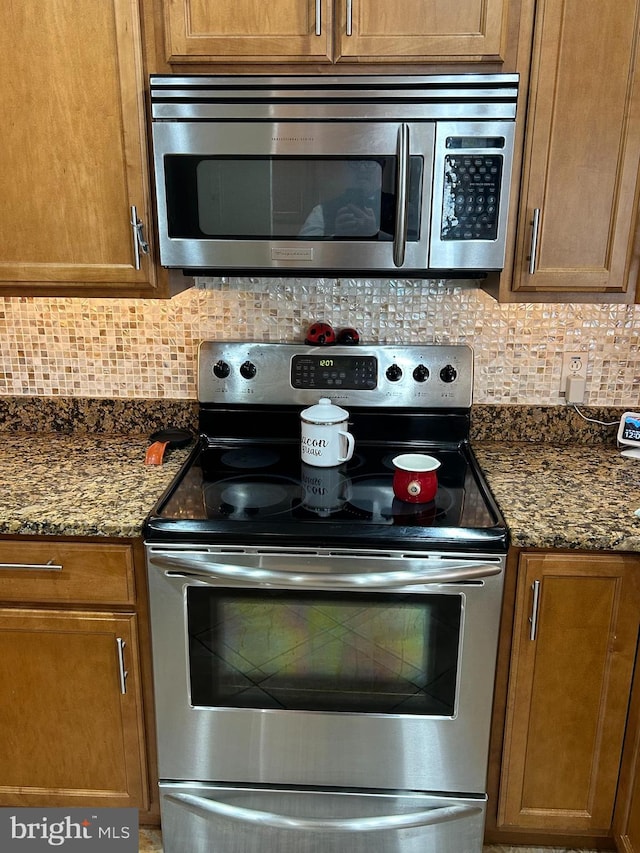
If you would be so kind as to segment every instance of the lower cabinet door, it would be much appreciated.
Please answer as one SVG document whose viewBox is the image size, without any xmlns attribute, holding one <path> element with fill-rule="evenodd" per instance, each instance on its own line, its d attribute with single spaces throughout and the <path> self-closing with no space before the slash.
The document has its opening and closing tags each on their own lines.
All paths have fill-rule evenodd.
<svg viewBox="0 0 640 853">
<path fill-rule="evenodd" d="M 501 829 L 538 831 L 557 834 L 610 835 L 632 678 L 638 623 L 638 604 L 636 591 L 637 557 L 546 553 L 524 553 L 520 563 L 498 815 L 498 825 Z"/>
<path fill-rule="evenodd" d="M 634 718 L 630 727 L 633 732 L 633 736 L 630 740 L 629 745 L 625 744 L 625 754 L 628 748 L 630 753 L 628 757 L 623 758 L 623 770 L 616 808 L 616 814 L 614 823 L 617 848 L 622 853 L 640 853 L 640 734 L 638 722 L 638 703 L 636 699 L 633 714 Z"/>
<path fill-rule="evenodd" d="M 148 808 L 148 796 L 135 615 L 92 612 L 1 608 L 0 613 L 0 806 L 100 806 Z"/>
<path fill-rule="evenodd" d="M 640 853 L 640 657 L 640 653 L 636 659 L 635 673 L 623 751 L 622 764 L 614 817 L 614 836 L 618 850 L 622 853 Z"/>
</svg>

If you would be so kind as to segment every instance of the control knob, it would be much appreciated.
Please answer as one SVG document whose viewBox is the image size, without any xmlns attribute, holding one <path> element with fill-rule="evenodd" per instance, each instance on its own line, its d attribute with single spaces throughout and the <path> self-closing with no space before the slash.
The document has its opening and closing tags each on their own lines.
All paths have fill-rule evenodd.
<svg viewBox="0 0 640 853">
<path fill-rule="evenodd" d="M 230 373 L 230 368 L 228 363 L 223 360 L 218 360 L 213 366 L 213 373 L 217 378 L 222 379 L 227 378 Z"/>
<path fill-rule="evenodd" d="M 392 382 L 396 382 L 400 380 L 402 376 L 402 369 L 396 364 L 391 364 L 387 369 L 385 374 L 387 379 Z"/>
<path fill-rule="evenodd" d="M 457 371 L 450 363 L 441 369 L 440 373 L 440 377 L 442 381 L 446 383 L 450 383 L 454 381 L 457 377 Z"/>
<path fill-rule="evenodd" d="M 247 379 L 251 379 L 255 377 L 257 370 L 255 365 L 250 361 L 245 361 L 240 367 L 240 373 L 243 378 Z"/>
<path fill-rule="evenodd" d="M 413 373 L 413 377 L 415 381 L 420 383 L 424 382 L 428 379 L 430 374 L 428 368 L 424 364 L 420 364 L 415 367 Z"/>
</svg>

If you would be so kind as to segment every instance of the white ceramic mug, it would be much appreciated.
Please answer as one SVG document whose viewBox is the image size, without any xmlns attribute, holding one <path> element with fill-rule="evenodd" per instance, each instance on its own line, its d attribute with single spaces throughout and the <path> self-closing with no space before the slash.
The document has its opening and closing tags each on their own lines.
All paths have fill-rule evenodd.
<svg viewBox="0 0 640 853">
<path fill-rule="evenodd" d="M 329 398 L 321 398 L 317 404 L 301 412 L 301 458 L 304 463 L 318 467 L 332 467 L 347 461 L 352 458 L 355 446 L 354 436 L 348 432 L 348 412 L 332 404 Z"/>
</svg>

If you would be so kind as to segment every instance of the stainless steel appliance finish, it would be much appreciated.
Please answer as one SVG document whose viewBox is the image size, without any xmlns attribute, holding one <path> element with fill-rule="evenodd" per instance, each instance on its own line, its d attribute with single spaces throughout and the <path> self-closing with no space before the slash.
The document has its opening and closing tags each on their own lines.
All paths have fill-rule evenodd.
<svg viewBox="0 0 640 853">
<path fill-rule="evenodd" d="M 156 678 L 156 712 L 159 731 L 174 734 L 159 739 L 159 768 L 161 779 L 199 780 L 403 790 L 483 793 L 504 563 L 502 555 L 406 554 L 399 550 L 343 553 L 320 548 L 290 549 L 237 547 L 148 547 L 155 657 L 160 663 Z M 188 630 L 181 617 L 190 591 L 205 587 L 264 590 L 312 590 L 318 593 L 313 613 L 323 608 L 320 591 L 338 593 L 337 599 L 364 609 L 368 600 L 357 593 L 375 591 L 387 605 L 387 620 L 397 603 L 411 602 L 412 616 L 421 609 L 421 599 L 456 598 L 462 613 L 456 639 L 456 661 L 446 661 L 456 672 L 455 692 L 450 708 L 428 714 L 396 713 L 346 711 L 342 713 L 313 710 L 279 710 L 275 708 L 203 707 L 193 698 L 190 680 L 190 649 L 184 637 Z M 286 636 L 286 617 L 296 598 L 282 598 L 280 625 L 275 607 L 269 609 L 269 618 L 276 620 L 275 630 Z M 333 627 L 317 629 L 316 642 L 324 644 L 335 635 L 339 621 L 335 611 L 326 606 Z M 440 611 L 413 621 L 424 626 L 425 644 Z M 344 648 L 355 648 L 354 637 L 346 626 L 341 641 Z M 382 639 L 377 633 L 359 652 L 366 654 Z M 356 633 L 363 635 L 367 627 L 359 621 Z M 224 621 L 220 607 L 217 626 Z M 263 612 L 255 606 L 256 619 Z M 206 730 L 206 749 L 201 748 Z M 394 654 L 390 646 L 384 657 Z"/>
<path fill-rule="evenodd" d="M 271 850 L 280 853 L 405 853 L 461 853 L 475 848 L 483 830 L 485 803 L 483 798 L 451 798 L 413 793 L 391 794 L 311 792 L 286 789 L 233 788 L 220 786 L 178 783 L 162 783 L 163 815 L 163 834 L 180 840 L 182 850 L 233 853 L 264 853 Z"/>
<path fill-rule="evenodd" d="M 334 77 L 292 76 L 151 76 L 151 100 L 158 224 L 162 265 L 189 270 L 276 272 L 280 275 L 348 271 L 423 277 L 440 273 L 480 274 L 503 268 L 518 86 L 518 75 L 465 74 L 427 77 L 391 76 Z"/>
<path fill-rule="evenodd" d="M 223 405 L 231 401 L 236 404 L 298 405 L 302 407 L 317 402 L 322 390 L 336 403 L 373 408 L 433 408 L 437 409 L 470 408 L 472 400 L 473 370 L 473 353 L 470 347 L 463 345 L 390 345 L 347 347 L 336 346 L 312 348 L 303 345 L 203 341 L 199 347 L 198 378 L 198 396 L 201 403 Z M 357 387 L 347 387 L 339 375 L 343 362 L 355 359 L 371 363 L 371 371 Z M 316 370 L 317 376 L 313 382 L 305 382 L 303 378 L 308 370 Z M 328 373 L 324 381 L 321 373 Z"/>
<path fill-rule="evenodd" d="M 237 342 L 204 342 L 200 348 L 199 381 L 201 443 L 148 520 L 145 533 L 151 611 L 163 837 L 166 853 L 210 850 L 273 853 L 284 851 L 373 851 L 377 853 L 481 853 L 486 799 L 486 769 L 496 650 L 507 543 L 505 527 L 467 442 L 474 356 L 469 347 L 409 346 L 314 347 Z M 353 460 L 331 469 L 310 469 L 300 461 L 299 412 L 323 395 L 348 405 L 357 447 Z M 399 449 L 433 452 L 441 462 L 437 499 L 426 505 L 407 505 L 393 497 L 391 459 Z"/>
</svg>

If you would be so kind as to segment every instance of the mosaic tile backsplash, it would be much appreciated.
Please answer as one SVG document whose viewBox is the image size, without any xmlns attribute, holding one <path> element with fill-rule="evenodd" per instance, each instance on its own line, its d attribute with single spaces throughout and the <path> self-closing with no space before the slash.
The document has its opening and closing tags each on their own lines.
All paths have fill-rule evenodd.
<svg viewBox="0 0 640 853">
<path fill-rule="evenodd" d="M 474 403 L 558 405 L 564 402 L 559 393 L 562 352 L 573 351 L 588 353 L 586 405 L 636 409 L 640 404 L 640 306 L 563 304 L 501 304 L 466 282 L 327 279 L 210 278 L 198 280 L 197 286 L 169 300 L 19 297 L 0 299 L 0 396 L 17 395 L 112 398 L 196 399 L 196 354 L 199 341 L 208 338 L 301 342 L 309 322 L 322 319 L 337 328 L 356 326 L 364 343 L 467 343 L 475 352 Z"/>
</svg>

